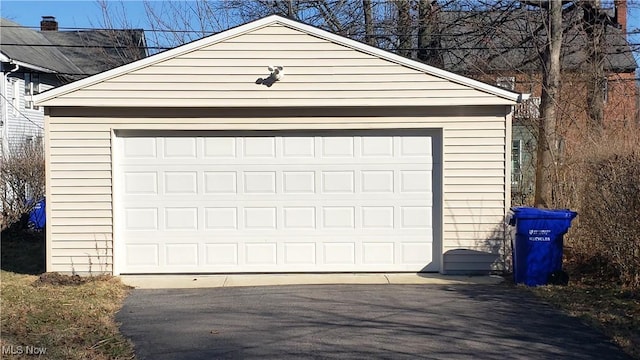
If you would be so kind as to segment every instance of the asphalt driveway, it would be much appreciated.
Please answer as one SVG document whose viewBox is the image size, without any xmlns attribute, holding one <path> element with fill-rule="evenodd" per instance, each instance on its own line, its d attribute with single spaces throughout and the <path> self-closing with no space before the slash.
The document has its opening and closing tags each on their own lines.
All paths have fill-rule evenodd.
<svg viewBox="0 0 640 360">
<path fill-rule="evenodd" d="M 594 330 L 538 301 L 526 291 L 500 285 L 317 285 L 313 286 L 287 286 L 154 290 L 134 290 L 117 316 L 122 332 L 134 342 L 138 359 L 248 359 L 253 358 L 296 359 L 300 358 L 379 359 L 423 358 L 450 359 L 629 359 L 622 352 Z"/>
</svg>

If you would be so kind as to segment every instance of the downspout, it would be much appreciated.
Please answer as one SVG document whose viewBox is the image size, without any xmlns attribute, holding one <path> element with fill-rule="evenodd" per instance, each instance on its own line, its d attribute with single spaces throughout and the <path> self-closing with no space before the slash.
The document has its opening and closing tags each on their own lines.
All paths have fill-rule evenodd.
<svg viewBox="0 0 640 360">
<path fill-rule="evenodd" d="M 2 93 L 3 95 L 2 100 L 3 104 L 3 108 L 2 141 L 2 153 L 4 154 L 8 152 L 8 134 L 9 112 L 8 106 L 9 108 L 8 98 L 9 94 L 7 94 L 8 85 L 7 81 L 10 74 L 14 73 L 19 70 L 20 66 L 17 64 L 9 63 L 15 65 L 14 69 L 10 70 L 5 73 L 3 71 L 2 88 Z M 15 88 L 14 93 L 15 95 Z"/>
</svg>

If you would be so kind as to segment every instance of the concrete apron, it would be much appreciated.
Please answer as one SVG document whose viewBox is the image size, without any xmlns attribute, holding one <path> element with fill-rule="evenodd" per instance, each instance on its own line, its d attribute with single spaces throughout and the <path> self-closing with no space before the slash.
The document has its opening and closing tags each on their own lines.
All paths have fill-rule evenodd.
<svg viewBox="0 0 640 360">
<path fill-rule="evenodd" d="M 454 285 L 477 284 L 491 285 L 501 283 L 504 278 L 497 276 L 460 276 L 420 273 L 347 273 L 333 274 L 235 274 L 213 275 L 120 275 L 121 280 L 124 284 L 140 289 L 204 288 L 254 286 L 299 285 L 346 284 L 413 284 Z"/>
</svg>

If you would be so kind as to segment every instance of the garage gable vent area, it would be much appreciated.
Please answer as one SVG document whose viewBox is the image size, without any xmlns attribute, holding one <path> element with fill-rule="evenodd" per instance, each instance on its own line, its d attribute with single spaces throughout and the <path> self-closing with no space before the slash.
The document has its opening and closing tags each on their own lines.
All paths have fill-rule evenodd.
<svg viewBox="0 0 640 360">
<path fill-rule="evenodd" d="M 270 16 L 35 96 L 35 102 L 46 108 L 47 230 L 47 271 L 84 274 L 101 272 L 115 274 L 398 272 L 486 273 L 501 268 L 505 242 L 504 219 L 510 202 L 509 159 L 512 107 L 526 96 L 459 76 L 289 19 Z"/>
<path fill-rule="evenodd" d="M 289 99 L 289 106 L 357 106 L 458 105 L 513 104 L 521 98 L 521 94 L 464 77 L 292 20 L 273 15 L 187 44 L 41 94 L 34 99 L 39 105 L 66 106 L 80 99 L 86 105 L 121 107 L 123 100 L 130 107 L 154 106 L 159 107 L 211 106 L 220 107 L 240 106 L 261 107 L 281 107 L 281 99 Z M 287 68 L 287 84 L 268 91 L 267 87 L 255 87 L 256 80 L 264 75 L 265 61 L 271 69 L 271 73 L 280 78 L 280 68 Z M 176 82 L 193 83 L 190 88 L 175 87 Z M 173 101 L 180 96 L 187 98 L 179 102 Z M 454 98 L 446 93 L 456 93 Z"/>
</svg>

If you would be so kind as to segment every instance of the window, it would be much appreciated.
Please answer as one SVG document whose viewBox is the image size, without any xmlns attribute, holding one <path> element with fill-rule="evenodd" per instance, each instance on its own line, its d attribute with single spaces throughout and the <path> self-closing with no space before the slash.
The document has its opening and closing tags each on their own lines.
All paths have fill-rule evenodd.
<svg viewBox="0 0 640 360">
<path fill-rule="evenodd" d="M 516 186 L 520 184 L 522 180 L 522 140 L 512 140 L 511 160 L 511 164 L 512 168 L 511 177 L 512 186 L 514 185 Z"/>
<path fill-rule="evenodd" d="M 496 80 L 496 86 L 504 88 L 508 90 L 515 90 L 515 77 L 498 77 Z"/>
<path fill-rule="evenodd" d="M 35 73 L 24 73 L 25 104 L 25 108 L 37 110 L 39 108 L 34 105 L 32 97 L 40 93 L 40 83 L 39 74 Z"/>
</svg>

